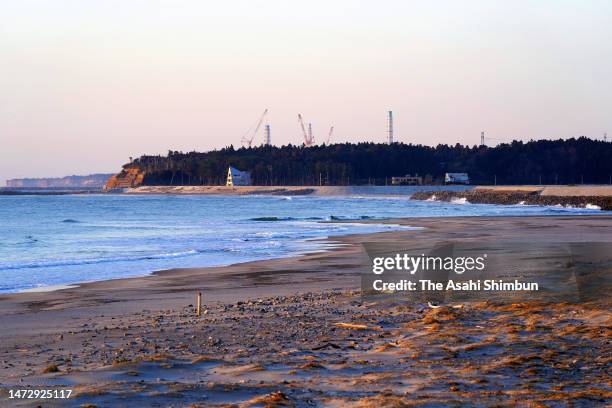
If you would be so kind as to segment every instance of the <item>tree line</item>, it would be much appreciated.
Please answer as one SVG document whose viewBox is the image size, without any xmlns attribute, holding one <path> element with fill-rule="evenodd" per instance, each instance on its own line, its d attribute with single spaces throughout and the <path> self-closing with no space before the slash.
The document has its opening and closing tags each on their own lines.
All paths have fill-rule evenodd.
<svg viewBox="0 0 612 408">
<path fill-rule="evenodd" d="M 484 146 L 444 145 L 431 146 L 408 144 L 350 143 L 313 146 L 309 147 L 289 145 L 279 147 L 269 146 L 236 149 L 232 146 L 207 152 L 187 152 L 169 151 L 167 156 L 142 156 L 125 165 L 124 168 L 136 166 L 145 172 L 144 185 L 225 185 L 228 165 L 251 172 L 253 185 L 337 185 L 390 184 L 392 176 L 417 175 L 423 176 L 426 183 L 442 183 L 446 172 L 467 172 L 473 184 L 577 184 L 588 183 L 607 184 L 612 182 L 612 143 L 582 137 L 563 140 L 516 141 L 492 147 Z"/>
</svg>

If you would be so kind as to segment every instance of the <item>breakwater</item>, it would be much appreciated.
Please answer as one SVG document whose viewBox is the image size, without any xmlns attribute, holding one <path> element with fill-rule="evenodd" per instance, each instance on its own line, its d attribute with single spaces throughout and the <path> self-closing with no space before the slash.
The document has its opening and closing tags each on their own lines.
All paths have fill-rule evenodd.
<svg viewBox="0 0 612 408">
<path fill-rule="evenodd" d="M 528 205 L 557 206 L 555 205 L 583 208 L 595 208 L 595 206 L 608 211 L 612 211 L 612 197 L 603 195 L 544 195 L 537 191 L 489 190 L 481 188 L 476 190 L 456 191 L 445 190 L 435 191 L 422 191 L 413 193 L 410 199 L 419 200 L 441 201 L 450 202 L 465 199 L 467 202 L 475 204 L 490 204 L 513 205 L 523 204 Z"/>
</svg>

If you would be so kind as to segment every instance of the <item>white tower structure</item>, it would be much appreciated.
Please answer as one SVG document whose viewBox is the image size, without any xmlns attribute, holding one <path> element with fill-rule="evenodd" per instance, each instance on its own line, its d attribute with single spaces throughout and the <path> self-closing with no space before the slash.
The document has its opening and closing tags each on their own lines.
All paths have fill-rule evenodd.
<svg viewBox="0 0 612 408">
<path fill-rule="evenodd" d="M 393 144 L 394 142 L 394 136 L 393 131 L 394 133 L 393 126 L 393 115 L 392 111 L 388 111 L 388 141 L 387 139 L 388 144 Z"/>
<path fill-rule="evenodd" d="M 266 123 L 265 128 L 264 145 L 269 146 L 271 145 L 271 134 L 270 125 Z"/>
</svg>

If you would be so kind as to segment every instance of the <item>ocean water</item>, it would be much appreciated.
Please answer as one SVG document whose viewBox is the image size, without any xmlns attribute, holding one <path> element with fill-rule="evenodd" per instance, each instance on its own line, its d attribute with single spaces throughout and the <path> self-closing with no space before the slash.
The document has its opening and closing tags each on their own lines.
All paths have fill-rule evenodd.
<svg viewBox="0 0 612 408">
<path fill-rule="evenodd" d="M 380 224 L 333 223 L 334 220 L 358 220 L 370 218 L 440 216 L 597 214 L 602 212 L 595 209 L 573 209 L 556 207 L 476 205 L 463 202 L 447 203 L 432 201 L 410 201 L 408 195 L 316 196 L 209 196 L 187 195 L 99 195 L 27 196 L 0 196 L 0 292 L 11 292 L 48 286 L 141 275 L 154 271 L 178 267 L 211 266 L 293 255 L 322 248 L 322 243 L 313 239 L 346 234 L 386 231 L 400 227 Z"/>
</svg>

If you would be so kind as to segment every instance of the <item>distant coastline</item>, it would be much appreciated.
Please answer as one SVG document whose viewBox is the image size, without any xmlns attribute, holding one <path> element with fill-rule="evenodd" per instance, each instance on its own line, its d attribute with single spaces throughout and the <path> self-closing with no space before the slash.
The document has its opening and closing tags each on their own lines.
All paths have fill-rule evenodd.
<svg viewBox="0 0 612 408">
<path fill-rule="evenodd" d="M 49 187 L 45 188 L 41 187 L 0 187 L 0 196 L 20 196 L 43 195 L 64 195 L 87 194 L 99 194 L 103 192 L 101 187 Z"/>
<path fill-rule="evenodd" d="M 81 188 L 85 187 L 90 188 L 102 188 L 107 181 L 113 174 L 97 173 L 98 174 L 82 175 L 75 175 L 62 177 L 40 178 L 30 178 L 10 179 L 6 181 L 6 187 L 11 188 Z"/>
</svg>

